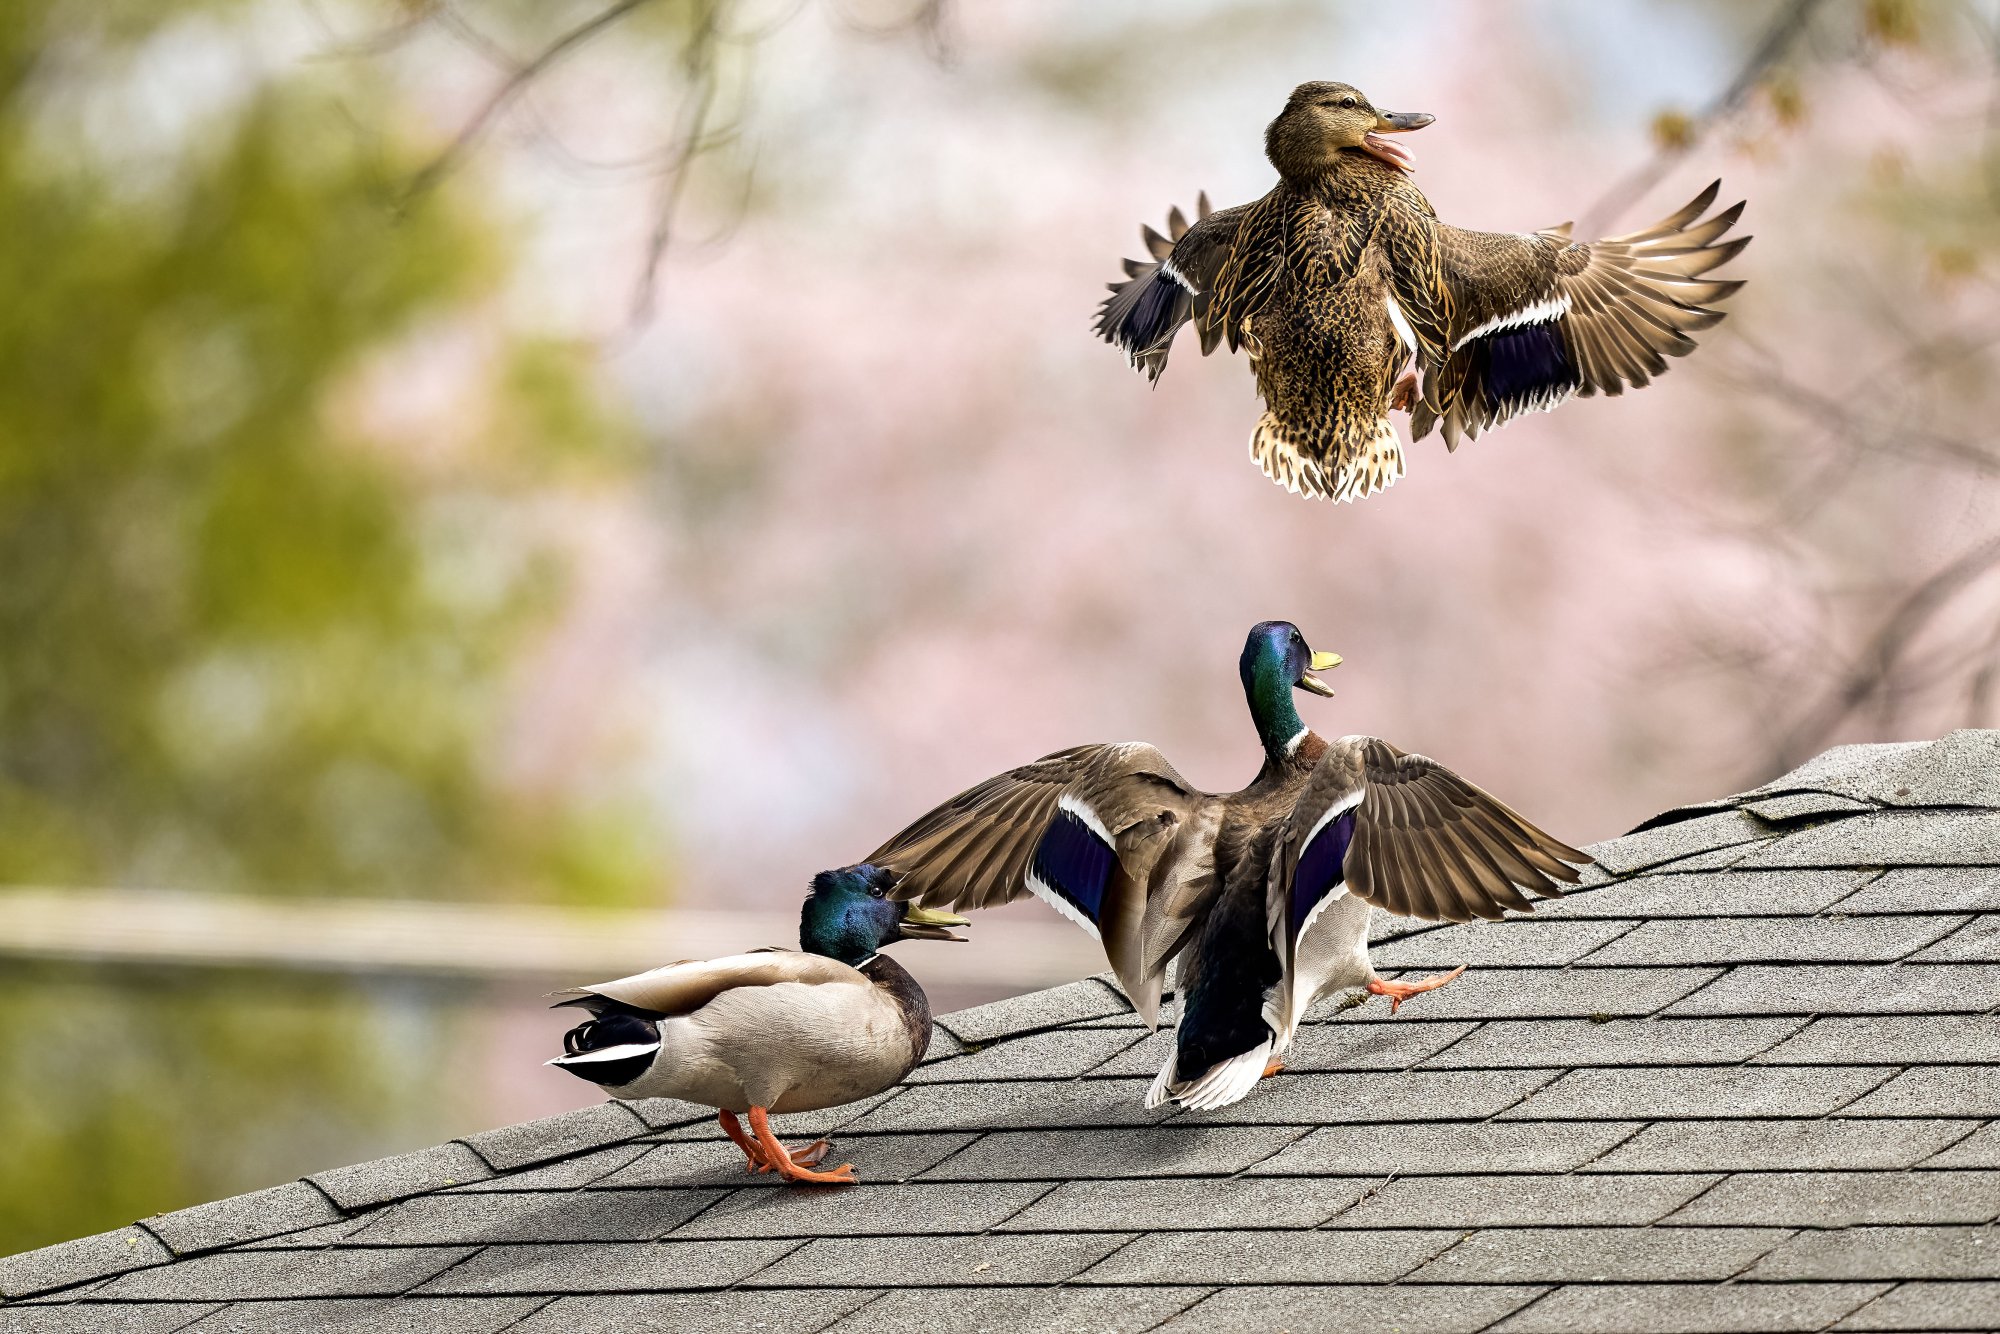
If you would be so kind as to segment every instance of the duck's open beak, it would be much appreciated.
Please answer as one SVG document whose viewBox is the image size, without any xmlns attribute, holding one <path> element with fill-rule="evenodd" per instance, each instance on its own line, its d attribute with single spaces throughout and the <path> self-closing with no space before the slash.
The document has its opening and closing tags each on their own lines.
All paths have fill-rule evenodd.
<svg viewBox="0 0 2000 1334">
<path fill-rule="evenodd" d="M 954 934 L 946 928 L 957 926 L 969 926 L 969 920 L 965 917 L 923 908 L 912 904 L 907 906 L 899 924 L 903 938 L 944 940 L 965 943 L 966 938 Z"/>
<path fill-rule="evenodd" d="M 1405 133 L 1422 128 L 1433 122 L 1434 117 L 1426 113 L 1402 113 L 1378 112 L 1378 121 L 1374 131 L 1364 135 L 1361 147 L 1371 155 L 1405 172 L 1414 172 L 1414 162 L 1401 146 L 1382 136 Z"/>
<path fill-rule="evenodd" d="M 1328 670 L 1340 665 L 1342 658 L 1337 653 L 1317 652 L 1312 655 L 1310 669 L 1301 675 L 1298 687 L 1325 697 L 1334 697 L 1335 691 L 1313 673 Z"/>
</svg>

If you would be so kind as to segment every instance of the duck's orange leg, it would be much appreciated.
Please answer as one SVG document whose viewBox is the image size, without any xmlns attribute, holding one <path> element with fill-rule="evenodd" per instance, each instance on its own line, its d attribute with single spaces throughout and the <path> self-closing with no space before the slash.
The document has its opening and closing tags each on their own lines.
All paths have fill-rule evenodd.
<svg viewBox="0 0 2000 1334">
<path fill-rule="evenodd" d="M 828 1172 L 815 1171 L 808 1163 L 800 1162 L 777 1140 L 769 1125 L 767 1109 L 753 1105 L 749 1111 L 749 1118 L 759 1146 L 770 1166 L 786 1180 L 828 1184 L 855 1184 L 857 1180 L 852 1164 L 844 1164 Z M 826 1150 L 816 1143 L 805 1151 L 818 1150 L 812 1157 L 814 1162 Z"/>
<path fill-rule="evenodd" d="M 1461 965 L 1449 972 L 1414 982 L 1392 982 L 1373 977 L 1365 988 L 1369 994 L 1390 996 L 1393 1015 L 1399 1008 L 1402 1002 L 1416 995 L 1435 990 L 1450 982 L 1465 972 L 1467 966 Z"/>
<path fill-rule="evenodd" d="M 734 1114 L 726 1110 L 718 1110 L 718 1119 L 725 1132 L 746 1155 L 746 1171 L 761 1173 L 773 1170 L 762 1148 L 750 1134 L 744 1130 Z M 830 1141 L 822 1138 L 805 1145 L 788 1148 L 787 1152 L 792 1162 L 805 1166 L 815 1166 L 831 1148 Z"/>
<path fill-rule="evenodd" d="M 1260 1078 L 1269 1078 L 1284 1070 L 1285 1066 L 1281 1061 L 1274 1059 L 1268 1062 Z"/>
<path fill-rule="evenodd" d="M 721 1127 L 728 1136 L 746 1156 L 746 1172 L 758 1172 L 770 1170 L 760 1146 L 744 1129 L 734 1114 L 727 1109 L 718 1109 L 718 1120 Z"/>
</svg>

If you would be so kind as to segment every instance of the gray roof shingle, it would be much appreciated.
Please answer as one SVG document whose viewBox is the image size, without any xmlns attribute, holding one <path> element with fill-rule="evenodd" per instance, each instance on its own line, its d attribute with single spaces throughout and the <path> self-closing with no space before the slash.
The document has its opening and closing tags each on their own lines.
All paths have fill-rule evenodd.
<svg viewBox="0 0 2000 1334">
<path fill-rule="evenodd" d="M 1604 864 L 1571 896 L 1519 921 L 1441 928 L 1375 915 L 1376 964 L 1386 971 L 1472 965 L 1466 977 L 1404 1006 L 1328 1004 L 1305 1026 L 1284 1070 L 1245 1102 L 1209 1114 L 1143 1109 L 1140 1094 L 1166 1052 L 1101 978 L 941 1017 L 931 1058 L 906 1085 L 876 1100 L 791 1120 L 784 1134 L 833 1132 L 865 1183 L 846 1190 L 787 1188 L 750 1176 L 705 1109 L 675 1103 L 607 1104 L 155 1218 L 0 1262 L 0 1334 L 101 1330 L 408 1330 L 1107 1331 L 1247 1329 L 1489 1331 L 2000 1328 L 2000 760 L 2000 733 L 1960 731 L 1933 743 L 1842 747 L 1755 791 L 1678 810 L 1596 849 Z"/>
</svg>

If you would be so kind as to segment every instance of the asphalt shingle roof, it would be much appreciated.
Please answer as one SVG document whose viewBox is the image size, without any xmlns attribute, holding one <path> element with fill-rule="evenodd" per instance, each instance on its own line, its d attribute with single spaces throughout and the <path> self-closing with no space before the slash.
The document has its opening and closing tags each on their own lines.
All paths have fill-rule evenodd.
<svg viewBox="0 0 2000 1334">
<path fill-rule="evenodd" d="M 2000 1321 L 2000 733 L 1962 731 L 1930 744 L 1841 747 L 1757 791 L 1668 813 L 1605 845 L 1583 889 L 1521 921 L 1438 928 L 1377 915 L 1378 967 L 1428 971 L 1468 961 L 1467 976 L 1390 1017 L 1385 1003 L 1322 1006 L 1280 1073 L 1244 1102 L 1210 1113 L 1145 1110 L 1140 1095 L 1166 1051 L 1100 979 L 940 1017 L 931 1057 L 906 1085 L 862 1104 L 789 1119 L 792 1136 L 833 1130 L 866 1184 L 828 1191 L 752 1180 L 705 1110 L 669 1103 L 601 1106 L 291 1183 L 0 1261 L 0 1334 L 109 1330 L 830 1331 L 1310 1331 L 1977 1330 Z"/>
</svg>

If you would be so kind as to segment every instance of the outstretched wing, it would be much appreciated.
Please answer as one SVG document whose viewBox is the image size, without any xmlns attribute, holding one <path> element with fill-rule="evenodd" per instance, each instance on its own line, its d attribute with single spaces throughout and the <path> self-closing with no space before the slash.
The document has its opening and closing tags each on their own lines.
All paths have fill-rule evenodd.
<svg viewBox="0 0 2000 1334">
<path fill-rule="evenodd" d="M 1141 234 L 1153 261 L 1123 260 L 1127 281 L 1109 284 L 1112 295 L 1101 304 L 1095 328 L 1100 338 L 1123 348 L 1134 365 L 1155 382 L 1164 370 L 1175 334 L 1191 319 L 1196 320 L 1204 355 L 1213 350 L 1219 337 L 1206 318 L 1219 276 L 1236 241 L 1243 218 L 1254 207 L 1249 205 L 1211 212 L 1206 194 L 1198 194 L 1196 222 L 1190 227 L 1178 206 L 1170 212 L 1165 236 L 1146 225 Z"/>
<path fill-rule="evenodd" d="M 1288 972 L 1299 941 L 1326 904 L 1348 893 L 1400 915 L 1460 922 L 1476 917 L 1499 920 L 1507 909 L 1533 911 L 1529 895 L 1560 896 L 1558 882 L 1575 883 L 1590 857 L 1542 832 L 1493 796 L 1428 758 L 1403 752 L 1376 737 L 1350 736 L 1331 743 L 1282 828 L 1268 871 L 1266 907 L 1271 940 Z"/>
<path fill-rule="evenodd" d="M 1213 798 L 1191 789 L 1156 748 L 1140 742 L 1081 746 L 1054 754 L 981 783 L 919 818 L 865 859 L 898 874 L 894 896 L 962 910 L 995 906 L 1033 892 L 1096 937 L 1134 1006 L 1151 1023 L 1156 1021 L 1162 974 L 1212 892 Z"/>
<path fill-rule="evenodd" d="M 679 962 L 621 979 L 567 989 L 557 1006 L 580 1006 L 598 1014 L 611 1010 L 640 1013 L 651 1017 L 689 1014 L 724 992 L 737 988 L 769 986 L 789 982 L 817 985 L 848 983 L 868 984 L 867 978 L 849 965 L 830 958 L 795 950 L 766 949 L 708 960 Z"/>
<path fill-rule="evenodd" d="M 1541 831 L 1492 795 L 1425 756 L 1406 753 L 1377 738 L 1355 736 L 1335 744 L 1359 754 L 1365 785 L 1344 864 L 1349 889 L 1359 897 L 1399 915 L 1459 922 L 1479 917 L 1498 921 L 1507 909 L 1532 911 L 1533 905 L 1523 892 L 1554 898 L 1562 892 L 1555 882 L 1574 883 L 1593 858 Z"/>
<path fill-rule="evenodd" d="M 1724 312 L 1711 308 L 1743 286 L 1740 281 L 1709 280 L 1702 277 L 1739 253 L 1751 238 L 1721 241 L 1742 214 L 1741 201 L 1703 220 L 1720 190 L 1717 181 L 1676 213 L 1641 231 L 1588 243 L 1571 241 L 1568 224 L 1535 233 L 1490 233 L 1454 228 L 1409 209 L 1390 208 L 1380 233 L 1393 258 L 1396 293 L 1422 346 L 1425 375 L 1423 399 L 1413 414 L 1412 437 L 1420 438 L 1441 421 L 1448 448 L 1527 411 L 1547 410 L 1570 398 L 1643 386 L 1697 346 L 1692 335 L 1720 323 Z"/>
</svg>

